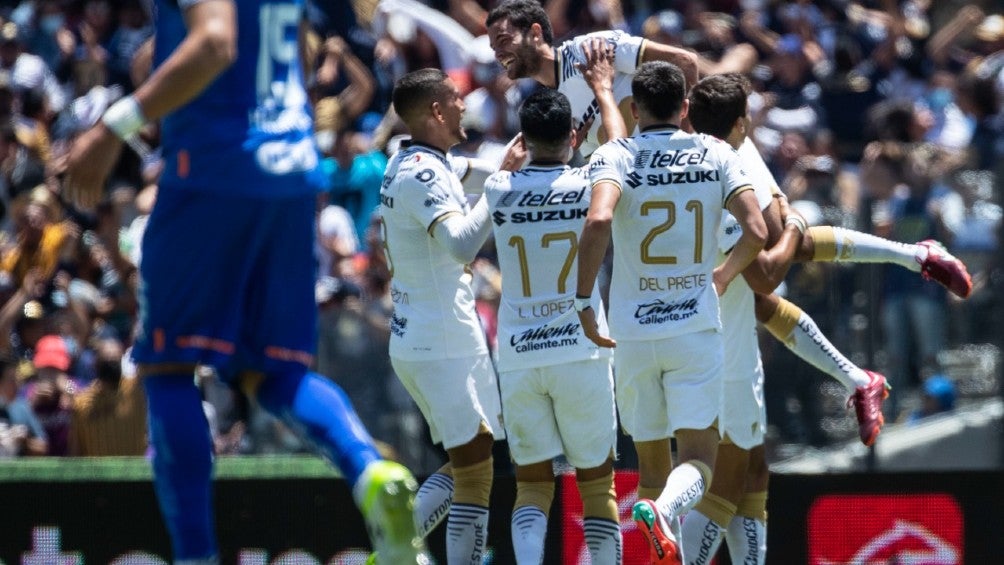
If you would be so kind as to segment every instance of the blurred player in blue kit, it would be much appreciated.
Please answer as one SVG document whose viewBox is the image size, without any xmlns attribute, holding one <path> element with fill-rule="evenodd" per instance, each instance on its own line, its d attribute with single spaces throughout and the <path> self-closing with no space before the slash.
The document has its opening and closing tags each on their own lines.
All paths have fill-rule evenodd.
<svg viewBox="0 0 1004 565">
<path fill-rule="evenodd" d="M 211 480 L 213 457 L 211 439 L 193 374 L 196 363 L 216 366 L 225 378 L 286 423 L 310 438 L 321 452 L 343 472 L 367 521 L 380 564 L 422 563 L 427 561 L 411 517 L 416 481 L 404 467 L 382 460 L 342 390 L 328 379 L 309 370 L 317 339 L 313 254 L 315 194 L 323 185 L 296 40 L 303 7 L 300 1 L 160 0 L 156 2 L 156 38 L 153 74 L 132 95 L 113 104 L 97 124 L 78 138 L 72 147 L 65 181 L 68 196 L 83 208 L 93 207 L 102 198 L 105 181 L 122 148 L 148 120 L 162 119 L 162 146 L 165 163 L 159 194 L 144 237 L 141 271 L 141 326 L 134 350 L 148 399 L 155 488 L 171 539 L 175 564 L 213 564 L 220 560 L 214 529 Z"/>
</svg>

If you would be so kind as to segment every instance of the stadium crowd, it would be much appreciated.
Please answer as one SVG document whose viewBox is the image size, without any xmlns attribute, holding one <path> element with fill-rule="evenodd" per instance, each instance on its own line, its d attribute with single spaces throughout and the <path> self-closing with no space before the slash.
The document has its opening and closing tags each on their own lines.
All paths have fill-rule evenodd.
<svg viewBox="0 0 1004 565">
<path fill-rule="evenodd" d="M 906 243 L 935 238 L 966 263 L 974 279 L 974 294 L 964 302 L 899 267 L 859 267 L 814 263 L 795 267 L 787 279 L 786 294 L 813 316 L 836 344 L 858 363 L 885 373 L 894 389 L 884 407 L 887 421 L 907 420 L 931 377 L 944 389 L 943 351 L 993 340 L 991 284 L 1001 215 L 997 180 L 1004 170 L 1004 16 L 988 2 L 909 0 L 646 0 L 547 0 L 556 41 L 596 30 L 617 29 L 698 52 L 701 74 L 738 70 L 751 78 L 752 138 L 789 199 L 809 223 L 849 227 Z M 128 356 L 136 322 L 140 239 L 158 187 L 157 127 L 149 125 L 121 159 L 96 211 L 76 211 L 61 198 L 61 179 L 69 143 L 115 99 L 130 92 L 149 67 L 151 26 L 141 0 L 26 0 L 0 3 L 0 353 L 0 455 L 141 455 L 145 450 L 144 400 Z M 316 136 L 332 187 L 317 198 L 317 303 L 322 311 L 316 368 L 345 388 L 370 432 L 419 475 L 436 470 L 443 458 L 431 445 L 420 413 L 394 374 L 387 352 L 391 317 L 390 274 L 381 243 L 381 219 L 376 213 L 385 165 L 404 137 L 402 124 L 389 109 L 393 82 L 407 72 L 425 67 L 442 68 L 463 91 L 468 140 L 458 152 L 496 161 L 518 129 L 517 108 L 537 84 L 509 80 L 489 47 L 484 22 L 490 3 L 471 0 L 358 0 L 312 4 L 305 15 L 307 82 L 314 103 Z M 770 340 L 764 340 L 769 418 L 777 441 L 824 445 L 842 437 L 823 427 L 822 376 Z M 208 367 L 197 373 L 219 454 L 291 452 L 305 448 L 290 431 L 225 388 Z M 472 264 L 480 317 L 492 345 L 502 283 L 491 241 Z"/>
</svg>

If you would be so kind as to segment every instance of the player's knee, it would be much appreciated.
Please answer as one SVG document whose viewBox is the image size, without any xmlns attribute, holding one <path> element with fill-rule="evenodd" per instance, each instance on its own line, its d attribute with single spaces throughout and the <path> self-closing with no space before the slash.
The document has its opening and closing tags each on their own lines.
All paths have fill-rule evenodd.
<svg viewBox="0 0 1004 565">
<path fill-rule="evenodd" d="M 547 516 L 553 501 L 555 489 L 554 480 L 550 481 L 518 481 L 516 499 L 513 508 L 516 509 L 527 506 L 532 506 L 538 508 Z"/>
<path fill-rule="evenodd" d="M 736 508 L 736 515 L 747 517 L 766 522 L 767 518 L 766 506 L 767 496 L 767 491 L 746 493 L 739 502 Z"/>
<path fill-rule="evenodd" d="M 614 481 L 614 475 L 612 471 L 608 475 L 595 479 L 577 481 L 583 505 L 583 517 L 594 517 L 606 519 L 616 523 L 619 518 Z"/>
<path fill-rule="evenodd" d="M 454 503 L 488 506 L 493 480 L 493 457 L 488 457 L 487 459 L 475 464 L 461 467 L 454 466 L 453 470 L 454 482 Z"/>
</svg>

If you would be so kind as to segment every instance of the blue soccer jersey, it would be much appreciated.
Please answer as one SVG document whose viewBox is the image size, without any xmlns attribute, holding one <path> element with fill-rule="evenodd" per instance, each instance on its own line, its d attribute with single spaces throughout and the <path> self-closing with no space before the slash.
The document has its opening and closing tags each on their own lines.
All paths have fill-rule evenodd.
<svg viewBox="0 0 1004 565">
<path fill-rule="evenodd" d="M 312 134 L 312 120 L 302 79 L 297 43 L 301 1 L 273 2 L 242 0 L 237 4 L 238 54 L 235 62 L 199 95 L 163 119 L 162 141 L 166 163 L 157 199 L 144 236 L 141 275 L 142 321 L 133 356 L 141 363 L 194 362 L 235 369 L 278 370 L 287 365 L 310 366 L 316 345 L 316 307 L 313 296 L 315 263 L 313 252 L 316 179 L 321 176 L 320 162 Z M 199 0 L 158 1 L 155 63 L 159 65 L 186 36 L 182 12 Z"/>
<path fill-rule="evenodd" d="M 302 5 L 301 0 L 283 1 L 240 0 L 238 12 L 238 56 L 236 61 L 195 99 L 165 118 L 162 127 L 162 143 L 166 167 L 160 184 L 169 189 L 175 187 L 280 197 L 317 190 L 326 186 L 319 164 L 319 156 L 312 134 L 312 117 L 301 68 L 297 41 Z M 182 10 L 198 0 L 157 0 L 154 65 L 158 67 L 182 41 L 186 33 Z"/>
</svg>

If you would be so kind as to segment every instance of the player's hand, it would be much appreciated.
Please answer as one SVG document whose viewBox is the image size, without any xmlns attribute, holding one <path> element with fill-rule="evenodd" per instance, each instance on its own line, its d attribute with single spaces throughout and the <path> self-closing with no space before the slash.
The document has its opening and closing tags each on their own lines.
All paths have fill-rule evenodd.
<svg viewBox="0 0 1004 565">
<path fill-rule="evenodd" d="M 577 67 L 586 82 L 595 93 L 603 90 L 612 90 L 615 73 L 614 64 L 614 48 L 606 40 L 597 37 L 590 40 L 582 45 L 586 63 L 576 63 Z"/>
<path fill-rule="evenodd" d="M 65 195 L 70 202 L 82 209 L 91 210 L 99 203 L 103 196 L 105 182 L 118 159 L 122 149 L 123 142 L 100 121 L 76 139 L 71 147 L 67 163 L 64 184 Z"/>
<path fill-rule="evenodd" d="M 517 133 L 511 141 L 505 146 L 503 159 L 500 165 L 499 169 L 513 172 L 522 168 L 526 162 L 528 157 L 528 151 L 522 133 Z"/>
<path fill-rule="evenodd" d="M 594 311 L 591 307 L 577 313 L 585 336 L 598 346 L 606 348 L 616 348 L 616 341 L 599 333 Z"/>
</svg>

